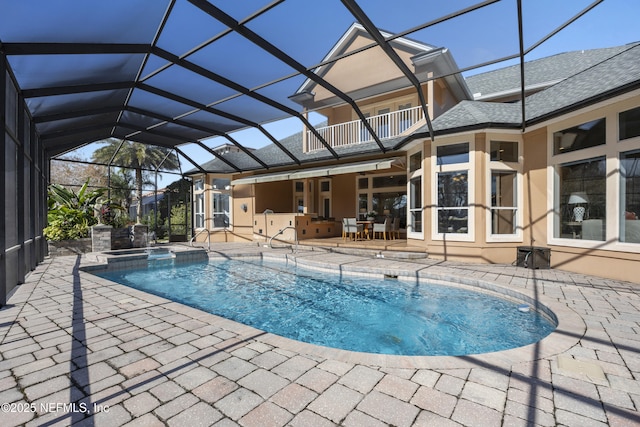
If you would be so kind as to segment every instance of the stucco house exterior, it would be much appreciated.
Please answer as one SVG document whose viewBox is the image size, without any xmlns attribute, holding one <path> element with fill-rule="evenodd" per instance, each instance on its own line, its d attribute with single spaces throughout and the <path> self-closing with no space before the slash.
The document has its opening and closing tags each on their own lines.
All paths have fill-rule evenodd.
<svg viewBox="0 0 640 427">
<path fill-rule="evenodd" d="M 423 248 L 431 258 L 491 263 L 513 263 L 519 246 L 545 247 L 551 253 L 551 267 L 624 280 L 637 280 L 640 259 L 640 43 L 601 49 L 563 53 L 524 63 L 525 87 L 520 86 L 521 67 L 517 65 L 463 78 L 450 51 L 403 38 L 394 39 L 390 44 L 417 80 L 411 83 L 379 46 L 369 48 L 373 41 L 361 25 L 353 24 L 314 71 L 355 99 L 361 116 L 349 104 L 308 79 L 291 97 L 305 114 L 312 110 L 328 118 L 326 126 L 309 129 L 278 142 L 285 150 L 272 144 L 256 150 L 255 154 L 279 166 L 265 170 L 243 151 L 227 153 L 226 157 L 250 172 L 238 173 L 217 158 L 201 166 L 207 173 L 195 170 L 188 173 L 193 178 L 194 218 L 198 240 L 225 241 L 264 240 L 290 226 L 278 237 L 287 240 L 340 236 L 343 218 L 364 219 L 367 212 L 376 211 L 376 222 L 398 217 L 400 236 L 414 247 Z M 286 154 L 286 149 L 301 161 L 297 164 Z"/>
</svg>

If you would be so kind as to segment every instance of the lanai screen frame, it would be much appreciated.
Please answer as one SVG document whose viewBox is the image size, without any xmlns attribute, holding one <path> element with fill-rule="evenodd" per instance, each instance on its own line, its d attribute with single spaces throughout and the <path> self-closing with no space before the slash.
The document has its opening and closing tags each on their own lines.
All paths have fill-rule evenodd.
<svg viewBox="0 0 640 427">
<path fill-rule="evenodd" d="M 370 48 L 380 47 L 416 90 L 426 114 L 426 105 L 415 77 L 396 55 L 391 45 L 394 40 L 494 5 L 500 0 L 482 1 L 385 38 L 360 5 L 354 0 L 331 1 L 331 6 L 365 28 L 375 42 L 370 45 L 327 62 L 301 62 L 252 28 L 254 23 L 295 2 L 277 0 L 269 2 L 249 2 L 254 8 L 238 18 L 205 0 L 125 0 L 111 2 L 80 2 L 109 16 L 117 16 L 131 25 L 119 29 L 134 34 L 128 39 L 115 28 L 113 32 L 84 28 L 93 38 L 78 40 L 72 30 L 52 31 L 65 22 L 67 11 L 58 4 L 37 5 L 31 1 L 17 2 L 3 9 L 4 21 L 0 33 L 0 121 L 5 131 L 5 146 L 0 161 L 4 168 L 0 200 L 4 207 L 4 226 L 0 232 L 0 278 L 0 305 L 5 304 L 7 296 L 46 255 L 47 250 L 42 231 L 46 224 L 46 190 L 49 180 L 49 159 L 90 143 L 108 138 L 124 139 L 173 149 L 179 157 L 201 172 L 207 172 L 198 161 L 185 153 L 181 146 L 194 143 L 212 155 L 211 149 L 201 141 L 217 136 L 238 147 L 249 159 L 241 164 L 220 153 L 214 155 L 232 171 L 266 170 L 283 164 L 258 155 L 234 138 L 233 132 L 247 128 L 254 128 L 270 143 L 275 145 L 290 165 L 299 166 L 311 161 L 291 152 L 267 128 L 266 123 L 292 116 L 320 139 L 327 149 L 327 159 L 340 160 L 344 157 L 326 143 L 301 111 L 286 97 L 294 92 L 275 92 L 286 83 L 309 79 L 349 105 L 374 137 L 377 150 L 382 153 L 399 149 L 410 140 L 402 140 L 392 147 L 385 146 L 366 120 L 355 99 L 313 71 Z M 268 58 L 276 72 L 268 73 L 271 78 L 248 84 L 250 78 L 232 78 L 207 65 L 209 60 L 201 54 L 230 41 L 236 41 L 256 55 L 256 60 Z M 197 21 L 186 28 L 202 28 L 203 21 L 219 28 L 208 38 L 185 51 L 172 51 L 171 24 L 187 8 L 197 12 Z M 458 70 L 462 72 L 519 57 L 521 70 L 521 94 L 524 100 L 524 56 L 603 1 L 596 1 L 528 48 L 524 44 L 521 0 L 517 0 L 519 52 Z M 214 100 L 203 99 L 200 87 L 217 94 Z M 435 137 L 429 117 L 427 113 L 428 137 Z M 197 84 L 189 86 L 181 76 L 197 79 Z M 522 128 L 526 126 L 524 101 L 522 107 Z M 93 23 L 98 17 L 88 15 L 87 20 Z M 302 15 L 290 19 L 308 19 Z M 72 68 L 67 65 L 77 59 Z"/>
</svg>

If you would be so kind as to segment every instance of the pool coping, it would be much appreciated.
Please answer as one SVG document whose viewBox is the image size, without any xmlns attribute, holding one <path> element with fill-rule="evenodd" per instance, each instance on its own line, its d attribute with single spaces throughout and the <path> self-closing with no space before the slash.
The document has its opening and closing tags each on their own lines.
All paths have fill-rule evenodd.
<svg viewBox="0 0 640 427">
<path fill-rule="evenodd" d="M 202 319 L 210 316 L 210 323 L 229 329 L 244 337 L 300 354 L 306 354 L 345 362 L 392 368 L 437 369 L 454 369 L 476 367 L 480 365 L 488 365 L 507 369 L 514 365 L 552 357 L 564 353 L 579 343 L 587 328 L 581 316 L 565 305 L 548 297 L 539 294 L 534 290 L 520 289 L 514 290 L 498 283 L 457 274 L 432 273 L 418 264 L 414 270 L 392 267 L 363 266 L 358 263 L 333 264 L 311 258 L 309 252 L 293 253 L 258 251 L 253 253 L 229 254 L 208 253 L 208 259 L 264 259 L 283 262 L 292 262 L 304 268 L 353 276 L 381 278 L 385 276 L 394 276 L 401 280 L 427 280 L 437 283 L 460 285 L 500 293 L 508 297 L 522 297 L 536 308 L 545 311 L 550 310 L 557 321 L 557 328 L 539 342 L 507 350 L 464 356 L 412 356 L 366 353 L 328 347 L 303 342 L 281 336 L 230 320 L 193 307 L 100 278 L 117 287 L 121 286 L 137 293 L 139 298 L 155 303 L 161 302 Z M 123 259 L 106 264 L 102 258 L 89 256 L 82 264 L 82 271 L 90 274 L 97 269 L 139 267 L 139 258 L 132 264 Z M 193 259 L 198 259 L 203 252 L 194 248 L 199 254 Z M 181 247 L 180 252 L 189 252 L 188 248 Z M 180 260 L 188 261 L 191 257 L 185 256 Z M 412 263 L 406 260 L 402 264 Z M 322 254 L 316 251 L 315 255 Z"/>
</svg>

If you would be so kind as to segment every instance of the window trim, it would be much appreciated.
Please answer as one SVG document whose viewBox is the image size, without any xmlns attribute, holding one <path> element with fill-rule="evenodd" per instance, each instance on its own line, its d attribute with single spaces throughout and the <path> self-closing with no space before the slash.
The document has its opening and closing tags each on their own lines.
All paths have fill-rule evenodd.
<svg viewBox="0 0 640 427">
<path fill-rule="evenodd" d="M 233 230 L 233 194 L 232 192 L 233 188 L 230 184 L 226 189 L 213 189 L 213 182 L 218 179 L 226 179 L 231 181 L 232 177 L 229 175 L 213 175 L 210 176 L 208 192 L 208 205 L 210 209 L 210 216 L 205 223 L 206 224 L 210 225 L 209 230 L 225 230 L 223 229 Z M 214 227 L 215 222 L 214 219 L 215 214 L 214 207 L 214 194 L 226 194 L 229 199 L 229 214 L 228 212 L 229 223 L 227 227 Z"/>
<path fill-rule="evenodd" d="M 547 228 L 548 244 L 551 245 L 590 249 L 621 251 L 633 253 L 640 253 L 640 244 L 619 241 L 621 214 L 620 153 L 640 149 L 640 136 L 623 140 L 619 140 L 619 113 L 638 107 L 638 98 L 615 104 L 615 108 L 609 106 L 573 116 L 568 119 L 556 122 L 547 127 Z M 563 164 L 584 161 L 599 157 L 605 157 L 606 195 L 606 210 L 605 227 L 606 233 L 604 241 L 573 239 L 555 237 L 555 232 L 559 219 L 559 214 L 556 210 L 556 201 L 559 196 L 559 167 Z M 553 155 L 553 133 L 566 128 L 579 125 L 601 117 L 606 119 L 607 126 L 605 134 L 605 144 L 566 153 Z"/>
<path fill-rule="evenodd" d="M 523 209 L 524 201 L 523 168 L 524 158 L 522 138 L 514 135 L 504 134 L 486 134 L 487 147 L 484 155 L 487 166 L 485 177 L 487 184 L 485 193 L 486 229 L 486 243 L 509 242 L 513 242 L 517 243 L 523 241 L 523 230 L 524 218 Z M 492 234 L 492 224 L 491 181 L 492 175 L 494 171 L 511 172 L 516 172 L 516 178 L 516 233 L 514 234 Z M 518 155 L 518 162 L 491 161 L 491 141 L 498 141 L 513 142 L 517 143 Z"/>
<path fill-rule="evenodd" d="M 476 171 L 475 152 L 475 140 L 474 135 L 468 135 L 465 139 L 459 138 L 450 140 L 435 142 L 431 145 L 431 176 L 432 180 L 431 189 L 431 203 L 433 207 L 431 215 L 431 233 L 433 241 L 444 241 L 475 242 L 476 231 L 475 222 L 475 175 Z M 468 232 L 463 234 L 461 233 L 440 233 L 438 230 L 438 215 L 439 211 L 438 198 L 438 173 L 456 172 L 457 171 L 467 171 L 468 210 L 467 223 Z M 437 147 L 460 144 L 467 143 L 469 147 L 469 161 L 464 163 L 458 163 L 442 165 L 437 165 Z"/>
<path fill-rule="evenodd" d="M 424 145 L 420 144 L 419 146 L 407 152 L 407 160 L 406 164 L 407 170 L 407 183 L 406 187 L 407 201 L 406 234 L 407 240 L 409 239 L 424 240 L 426 224 L 425 215 L 426 211 L 424 206 L 426 201 L 425 194 L 425 182 L 424 178 L 425 162 L 426 162 L 425 155 Z M 411 188 L 411 181 L 420 179 L 421 189 L 421 193 L 422 206 L 412 209 Z M 422 218 L 422 229 L 418 232 L 413 231 L 413 227 L 410 227 L 411 223 L 411 213 L 414 211 L 420 211 Z M 421 158 L 420 167 L 412 172 L 410 170 L 410 158 L 417 153 L 422 153 Z"/>
</svg>

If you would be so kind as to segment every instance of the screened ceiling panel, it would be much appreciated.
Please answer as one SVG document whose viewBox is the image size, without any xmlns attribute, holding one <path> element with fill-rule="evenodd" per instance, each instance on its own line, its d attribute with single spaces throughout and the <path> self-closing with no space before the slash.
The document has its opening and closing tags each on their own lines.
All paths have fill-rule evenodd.
<svg viewBox="0 0 640 427">
<path fill-rule="evenodd" d="M 118 54 L 99 55 L 87 54 L 65 54 L 63 55 L 30 55 L 10 56 L 12 68 L 18 77 L 18 83 L 23 90 L 39 88 L 47 88 L 72 85 L 83 85 L 114 82 L 134 81 L 145 55 L 137 54 L 132 55 Z"/>
<path fill-rule="evenodd" d="M 279 4 L 266 14 L 260 16 L 248 23 L 247 27 L 308 68 L 320 62 L 329 52 L 334 45 L 355 20 L 339 0 L 323 0 L 320 7 L 309 8 L 308 2 L 302 1 L 286 1 Z M 396 2 L 384 9 L 396 14 Z M 273 21 L 285 23 L 285 25 L 274 26 Z M 313 43 L 308 42 L 313 39 Z"/>
<path fill-rule="evenodd" d="M 169 4 L 170 0 L 120 0 L 98 1 L 68 0 L 49 1 L 31 0 L 3 0 L 0 16 L 1 39 L 3 43 L 18 42 L 81 43 L 150 43 Z"/>
<path fill-rule="evenodd" d="M 188 57 L 189 61 L 208 69 L 215 70 L 217 74 L 232 80 L 249 89 L 265 84 L 296 72 L 296 71 L 237 33 L 230 33 Z M 256 64 L 260 64 L 262 72 L 256 73 L 254 68 Z M 233 57 L 233 61 L 227 60 Z"/>
<path fill-rule="evenodd" d="M 115 112 L 113 113 L 108 113 L 82 116 L 74 118 L 51 121 L 44 122 L 36 124 L 36 129 L 40 135 L 49 135 L 64 131 L 71 128 L 86 128 L 86 127 L 101 123 L 116 123 L 120 112 Z"/>
<path fill-rule="evenodd" d="M 116 106 L 120 106 L 124 103 L 129 92 L 130 91 L 122 89 L 120 90 L 88 92 L 29 98 L 25 101 L 32 115 L 36 120 L 41 117 L 52 114 L 75 113 L 81 114 L 83 110 L 99 107 Z"/>
<path fill-rule="evenodd" d="M 194 101 L 201 104 L 207 105 L 218 102 L 237 94 L 238 92 L 180 66 L 174 65 L 161 72 L 145 81 L 145 83 L 156 88 L 163 90 Z"/>
<path fill-rule="evenodd" d="M 518 0 L 461 0 L 454 2 L 426 2 L 422 0 L 399 0 L 392 2 L 329 0 L 314 3 L 306 0 L 56 0 L 0 0 L 0 50 L 5 56 L 39 132 L 51 154 L 65 152 L 74 147 L 109 137 L 126 138 L 145 143 L 173 147 L 221 135 L 224 142 L 235 143 L 234 132 L 251 128 L 270 144 L 257 154 L 239 153 L 245 161 L 226 164 L 235 170 L 251 170 L 301 162 L 301 147 L 283 146 L 265 125 L 293 116 L 303 130 L 302 98 L 290 98 L 309 80 L 316 92 L 328 94 L 332 102 L 355 104 L 379 92 L 355 90 L 354 81 L 344 80 L 344 74 L 323 72 L 332 67 L 349 71 L 351 56 L 338 51 L 350 27 L 356 22 L 370 34 L 370 45 L 359 45 L 357 56 L 378 52 L 378 60 L 365 70 L 350 70 L 364 78 L 376 73 L 376 65 L 382 62 L 398 66 L 396 80 L 409 90 L 414 86 L 413 68 L 406 70 L 398 63 L 388 42 L 400 37 L 438 48 L 449 48 L 461 72 L 497 59 L 525 57 L 519 46 L 522 38 L 526 49 L 540 43 L 574 18 L 596 7 L 610 7 L 608 17 L 624 18 L 625 12 L 607 2 L 588 0 L 561 3 L 554 0 L 522 1 L 523 15 L 518 14 Z M 329 151 L 305 155 L 304 161 L 339 158 L 344 155 Z M 355 106 L 355 116 L 365 117 Z M 611 19 L 610 27 L 615 29 L 616 19 Z M 332 54 L 331 63 L 322 64 Z"/>
<path fill-rule="evenodd" d="M 245 119 L 257 123 L 267 122 L 282 118 L 283 112 L 278 109 L 245 95 L 243 95 L 215 105 L 216 108 L 225 112 Z"/>
<path fill-rule="evenodd" d="M 192 114 L 188 114 L 180 118 L 180 121 L 194 126 L 213 130 L 212 131 L 212 135 L 216 134 L 215 130 L 219 130 L 219 133 L 223 133 L 227 131 L 231 132 L 233 130 L 238 129 L 238 127 L 242 125 L 236 121 L 230 119 L 226 119 L 215 114 L 213 114 L 207 111 L 196 111 Z"/>
<path fill-rule="evenodd" d="M 212 38 L 223 31 L 228 30 L 226 26 L 211 17 L 186 0 L 178 0 L 173 7 L 162 32 L 157 42 L 157 46 L 163 49 L 174 53 L 180 56 Z M 180 33 L 180 37 L 175 36 Z"/>
</svg>

